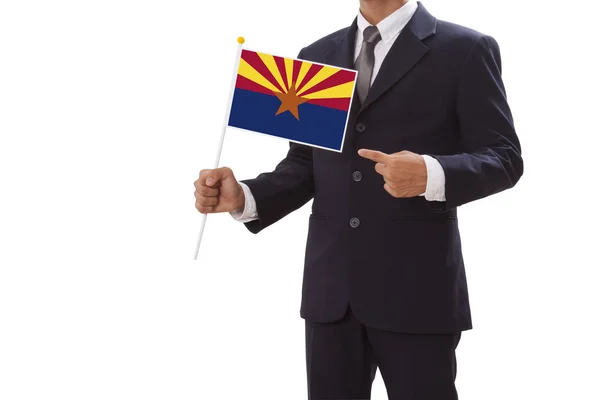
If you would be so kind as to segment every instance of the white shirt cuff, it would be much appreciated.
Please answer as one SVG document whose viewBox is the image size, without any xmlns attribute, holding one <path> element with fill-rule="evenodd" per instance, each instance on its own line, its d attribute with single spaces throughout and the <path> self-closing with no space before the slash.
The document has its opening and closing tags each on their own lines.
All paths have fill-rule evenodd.
<svg viewBox="0 0 600 400">
<path fill-rule="evenodd" d="M 441 202 L 446 201 L 445 192 L 445 173 L 440 163 L 434 158 L 428 155 L 422 155 L 426 164 L 427 176 L 426 191 L 420 196 L 424 196 L 427 201 L 437 201 Z"/>
<path fill-rule="evenodd" d="M 245 198 L 245 202 L 243 210 L 241 209 L 235 210 L 229 213 L 236 220 L 243 223 L 249 222 L 258 219 L 256 204 L 256 202 L 248 186 L 240 181 L 240 185 L 244 193 Z"/>
</svg>

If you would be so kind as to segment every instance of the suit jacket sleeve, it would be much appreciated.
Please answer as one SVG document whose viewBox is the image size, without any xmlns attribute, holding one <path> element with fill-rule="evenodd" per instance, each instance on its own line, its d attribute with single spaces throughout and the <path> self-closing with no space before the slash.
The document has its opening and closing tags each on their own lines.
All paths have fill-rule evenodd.
<svg viewBox="0 0 600 400">
<path fill-rule="evenodd" d="M 456 105 L 460 132 L 460 153 L 451 155 L 431 155 L 441 163 L 446 179 L 445 189 L 447 202 L 432 205 L 448 210 L 461 205 L 499 192 L 515 185 L 523 173 L 520 142 L 516 134 L 512 117 L 501 76 L 501 60 L 498 44 L 492 37 L 483 36 L 472 47 L 465 61 L 459 82 Z"/>
<path fill-rule="evenodd" d="M 242 180 L 249 188 L 256 202 L 256 208 L 258 216 L 257 220 L 246 222 L 245 226 L 253 233 L 257 233 L 284 217 L 293 211 L 301 207 L 314 197 L 314 187 L 312 153 L 312 147 L 291 142 L 287 156 L 275 167 L 274 171 L 260 174 L 255 179 Z M 297 58 L 303 58 L 301 51 Z"/>
</svg>

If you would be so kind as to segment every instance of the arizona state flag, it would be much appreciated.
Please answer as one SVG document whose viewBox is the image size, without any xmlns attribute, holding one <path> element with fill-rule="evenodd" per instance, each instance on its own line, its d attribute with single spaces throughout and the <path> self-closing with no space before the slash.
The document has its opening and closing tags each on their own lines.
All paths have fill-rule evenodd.
<svg viewBox="0 0 600 400">
<path fill-rule="evenodd" d="M 357 75 L 356 71 L 300 60 L 275 56 L 246 50 L 242 50 L 229 118 L 228 125 L 234 127 L 283 138 L 295 142 L 312 146 L 341 152 Z"/>
</svg>

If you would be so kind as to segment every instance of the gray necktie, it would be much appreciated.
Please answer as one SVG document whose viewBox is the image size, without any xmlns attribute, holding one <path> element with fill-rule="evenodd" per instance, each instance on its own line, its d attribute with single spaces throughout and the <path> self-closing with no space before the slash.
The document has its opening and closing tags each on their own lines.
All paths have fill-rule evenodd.
<svg viewBox="0 0 600 400">
<path fill-rule="evenodd" d="M 362 104 L 366 98 L 370 87 L 374 64 L 374 49 L 377 43 L 381 40 L 381 36 L 376 26 L 368 26 L 363 33 L 363 43 L 358 57 L 355 62 L 355 68 L 358 72 L 356 88 L 359 99 Z"/>
</svg>

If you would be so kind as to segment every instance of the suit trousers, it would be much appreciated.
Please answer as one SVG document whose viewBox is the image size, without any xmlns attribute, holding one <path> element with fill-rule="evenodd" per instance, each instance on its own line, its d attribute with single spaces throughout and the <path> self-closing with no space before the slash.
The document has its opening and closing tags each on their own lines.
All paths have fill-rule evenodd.
<svg viewBox="0 0 600 400">
<path fill-rule="evenodd" d="M 455 353 L 461 334 L 405 334 L 373 329 L 358 322 L 349 307 L 342 320 L 330 323 L 316 323 L 306 320 L 306 353 L 308 396 L 309 400 L 358 400 L 370 399 L 371 387 L 378 367 L 387 391 L 389 400 L 458 400 L 454 382 L 457 370 Z"/>
</svg>

